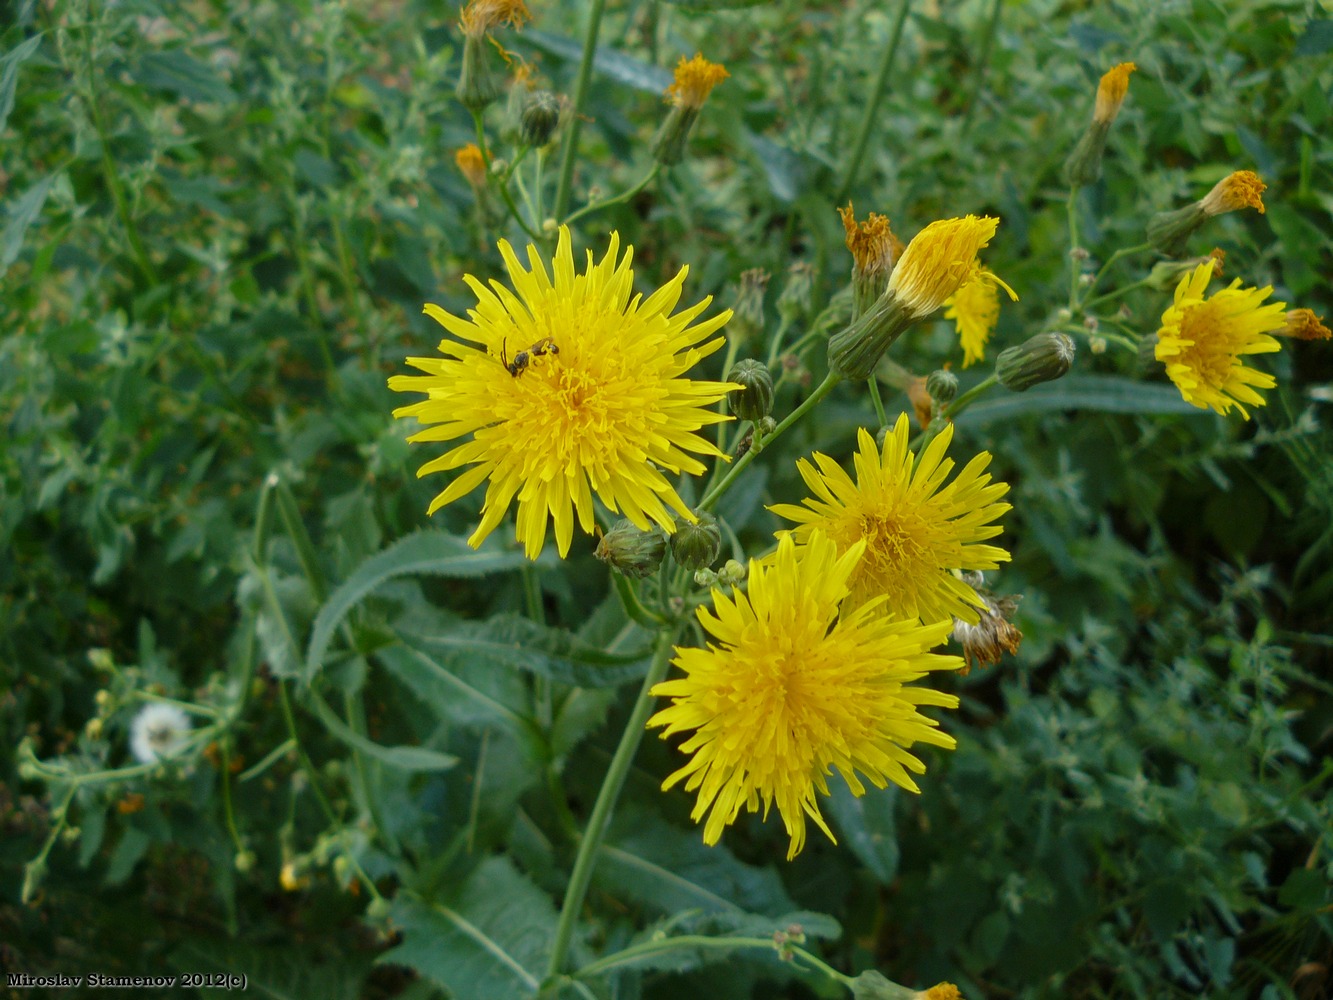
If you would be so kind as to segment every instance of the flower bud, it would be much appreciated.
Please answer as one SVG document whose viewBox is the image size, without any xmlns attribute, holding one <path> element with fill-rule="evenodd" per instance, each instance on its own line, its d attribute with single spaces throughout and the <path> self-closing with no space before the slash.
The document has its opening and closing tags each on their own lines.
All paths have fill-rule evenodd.
<svg viewBox="0 0 1333 1000">
<path fill-rule="evenodd" d="M 525 144 L 537 148 L 545 146 L 551 139 L 560 121 L 561 106 L 558 98 L 550 92 L 542 90 L 534 92 L 527 98 L 526 105 L 521 116 L 521 141 Z"/>
<path fill-rule="evenodd" d="M 1150 219 L 1147 229 L 1148 242 L 1167 256 L 1177 257 L 1184 253 L 1188 239 L 1211 217 L 1249 207 L 1254 208 L 1262 214 L 1266 211 L 1261 196 L 1266 187 L 1258 175 L 1251 171 L 1236 171 L 1219 181 L 1210 192 L 1201 199 L 1181 209 L 1156 214 Z"/>
<path fill-rule="evenodd" d="M 690 61 L 682 56 L 675 70 L 674 83 L 666 90 L 666 97 L 672 103 L 672 107 L 653 141 L 652 151 L 656 160 L 666 166 L 676 165 L 683 159 L 688 138 L 701 109 L 712 89 L 729 75 L 723 66 L 708 62 L 699 53 Z"/>
<path fill-rule="evenodd" d="M 710 569 L 701 569 L 694 572 L 693 579 L 696 585 L 703 588 L 710 588 L 718 582 L 718 574 Z"/>
<path fill-rule="evenodd" d="M 941 369 L 933 372 L 926 379 L 925 388 L 930 398 L 938 409 L 948 405 L 955 398 L 958 387 L 958 377 L 948 370 Z"/>
<path fill-rule="evenodd" d="M 728 559 L 723 568 L 718 574 L 719 581 L 728 585 L 735 586 L 745 579 L 747 572 L 747 567 L 739 561 L 734 559 Z"/>
<path fill-rule="evenodd" d="M 1067 335 L 1051 332 L 1036 335 L 1020 345 L 1002 351 L 997 358 L 995 372 L 1001 384 L 1012 391 L 1021 392 L 1037 384 L 1057 379 L 1069 372 L 1075 353 L 1075 344 Z"/>
<path fill-rule="evenodd" d="M 807 314 L 810 308 L 813 283 L 813 268 L 805 262 L 799 261 L 791 266 L 788 272 L 787 282 L 778 300 L 777 306 L 779 315 L 790 322 L 797 322 Z"/>
<path fill-rule="evenodd" d="M 729 407 L 739 420 L 757 421 L 769 415 L 773 404 L 773 381 L 768 368 L 761 362 L 751 359 L 745 359 L 736 364 L 726 375 L 725 381 L 742 385 L 742 389 L 732 390 L 726 395 Z"/>
<path fill-rule="evenodd" d="M 456 89 L 456 95 L 461 103 L 471 111 L 479 112 L 498 99 L 503 91 L 501 79 L 492 67 L 489 45 L 484 36 L 465 35 L 460 74 Z"/>
<path fill-rule="evenodd" d="M 254 851 L 249 850 L 243 850 L 236 854 L 233 861 L 236 871 L 242 874 L 244 874 L 252 870 L 257 862 L 257 858 Z"/>
<path fill-rule="evenodd" d="M 770 277 L 768 272 L 759 268 L 753 268 L 741 273 L 740 283 L 733 309 L 733 319 L 728 326 L 728 335 L 737 337 L 737 342 L 742 344 L 755 334 L 762 330 L 764 325 L 764 296 Z"/>
<path fill-rule="evenodd" d="M 1065 164 L 1065 175 L 1068 182 L 1074 187 L 1092 184 L 1100 177 L 1102 160 L 1109 131 L 1127 94 L 1129 74 L 1136 70 L 1135 63 L 1121 63 L 1102 76 L 1098 86 L 1093 119 Z"/>
<path fill-rule="evenodd" d="M 669 541 L 672 554 L 678 564 L 689 570 L 705 569 L 717 558 L 721 547 L 721 531 L 715 518 L 707 512 L 700 511 L 695 513 L 698 519 L 695 524 L 677 519 L 676 528 Z"/>
<path fill-rule="evenodd" d="M 622 575 L 634 579 L 641 579 L 650 575 L 658 569 L 665 554 L 666 540 L 661 530 L 655 526 L 650 532 L 640 529 L 627 519 L 622 519 L 603 535 L 594 552 L 595 557 L 607 564 Z"/>
</svg>

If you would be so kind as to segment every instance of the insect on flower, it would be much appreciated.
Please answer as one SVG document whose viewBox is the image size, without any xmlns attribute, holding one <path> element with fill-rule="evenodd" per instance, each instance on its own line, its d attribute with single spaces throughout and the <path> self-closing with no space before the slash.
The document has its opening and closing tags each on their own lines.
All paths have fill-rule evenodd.
<svg viewBox="0 0 1333 1000">
<path fill-rule="evenodd" d="M 505 346 L 502 342 L 500 361 L 513 377 L 517 378 L 527 369 L 533 358 L 559 354 L 559 349 L 551 337 L 545 337 L 525 350 L 518 351 L 511 361 L 507 358 Z"/>
</svg>

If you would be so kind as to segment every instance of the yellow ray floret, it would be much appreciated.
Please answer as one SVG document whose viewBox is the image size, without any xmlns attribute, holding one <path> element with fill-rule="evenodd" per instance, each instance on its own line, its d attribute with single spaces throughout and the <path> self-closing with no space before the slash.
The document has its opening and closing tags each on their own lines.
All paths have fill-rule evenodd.
<svg viewBox="0 0 1333 1000">
<path fill-rule="evenodd" d="M 840 554 L 834 542 L 815 531 L 804 546 L 785 536 L 772 560 L 750 563 L 748 593 L 712 591 L 713 612 L 700 607 L 697 619 L 716 641 L 705 648 L 677 648 L 674 663 L 685 675 L 656 685 L 651 692 L 673 702 L 650 718 L 649 727 L 664 727 L 663 738 L 682 732 L 693 733 L 679 748 L 691 759 L 664 782 L 664 790 L 683 780 L 686 791 L 698 793 L 691 818 L 704 822 L 704 841 L 714 845 L 743 808 L 765 814 L 776 803 L 790 841 L 789 860 L 804 846 L 807 816 L 832 839 L 815 794 L 829 795 L 828 778 L 835 769 L 856 796 L 866 792 L 858 774 L 879 789 L 891 782 L 911 791 L 920 791 L 910 774 L 922 774 L 926 766 L 908 750 L 917 742 L 953 749 L 955 741 L 918 710 L 923 706 L 957 707 L 958 697 L 911 684 L 932 671 L 959 669 L 960 658 L 927 652 L 947 638 L 950 622 L 926 626 L 886 616 L 876 601 L 853 610 L 846 603 L 850 580 L 866 547 L 860 542 Z"/>
<path fill-rule="evenodd" d="M 815 452 L 813 464 L 802 458 L 797 467 L 813 495 L 803 505 L 777 504 L 768 509 L 798 525 L 792 532 L 800 543 L 817 531 L 828 535 L 844 552 L 863 542 L 867 550 L 852 578 L 849 604 L 854 607 L 885 596 L 885 609 L 900 618 L 934 622 L 954 617 L 975 625 L 985 601 L 952 571 L 992 570 L 1011 558 L 1003 548 L 981 543 L 1002 533 L 997 521 L 1011 506 L 1001 501 L 1009 487 L 984 471 L 992 458 L 987 451 L 979 454 L 946 486 L 954 462 L 944 456 L 953 435 L 952 423 L 933 439 L 918 458 L 908 447 L 910 424 L 904 413 L 886 436 L 882 452 L 866 429 L 858 430 L 859 449 L 854 457 L 855 481 L 830 457 Z"/>
<path fill-rule="evenodd" d="M 674 80 L 664 94 L 671 103 L 682 107 L 697 110 L 701 108 L 715 86 L 730 76 L 723 65 L 708 61 L 698 52 L 691 60 L 681 57 L 674 71 Z"/>
<path fill-rule="evenodd" d="M 395 417 L 413 417 L 426 426 L 409 441 L 463 441 L 419 469 L 418 475 L 467 467 L 430 505 L 430 514 L 489 480 L 480 524 L 468 542 L 475 547 L 494 530 L 517 498 L 516 536 L 534 560 L 543 547 L 549 514 L 561 557 L 570 549 L 575 514 L 584 533 L 594 530 L 593 495 L 644 530 L 656 523 L 669 533 L 675 529 L 671 511 L 694 519 L 662 470 L 700 475 L 706 467 L 695 455 L 720 456 L 715 446 L 695 432 L 727 418 L 708 408 L 736 385 L 685 378 L 698 361 L 722 346 L 723 338 L 707 339 L 729 320 L 729 310 L 695 324 L 712 299 L 708 298 L 674 316 L 688 267 L 646 299 L 633 293 L 632 247 L 621 254 L 615 232 L 600 262 L 589 251 L 584 274 L 575 274 L 569 230 L 562 226 L 550 271 L 536 247 L 528 246 L 526 269 L 505 240 L 498 243 L 513 287 L 464 276 L 479 302 L 465 320 L 431 304 L 424 310 L 454 336 L 439 343 L 440 358 L 407 358 L 425 376 L 395 376 L 388 381 L 392 390 L 426 393 L 428 399 L 394 410 Z"/>
<path fill-rule="evenodd" d="M 987 245 L 995 233 L 999 219 L 969 215 L 964 217 L 941 220 L 931 223 L 910 242 L 895 266 L 887 291 L 904 305 L 914 318 L 924 318 L 937 310 L 961 287 L 980 275 L 1004 288 L 1013 299 L 1017 299 L 1016 293 L 993 273 L 982 269 L 977 258 L 978 251 Z"/>
<path fill-rule="evenodd" d="M 984 349 L 998 321 L 1000 307 L 998 289 L 995 283 L 988 278 L 989 272 L 982 267 L 973 278 L 959 288 L 945 304 L 944 320 L 954 320 L 964 352 L 963 368 L 985 359 Z"/>
<path fill-rule="evenodd" d="M 1272 287 L 1242 289 L 1240 279 L 1209 297 L 1206 293 L 1213 268 L 1211 259 L 1184 276 L 1176 290 L 1173 303 L 1163 314 L 1155 355 L 1188 403 L 1226 415 L 1234 406 L 1246 419 L 1250 418 L 1245 404 L 1260 406 L 1266 402 L 1256 390 L 1272 388 L 1276 384 L 1273 376 L 1244 365 L 1245 355 L 1278 352 L 1281 344 L 1268 333 L 1285 329 L 1284 303 L 1261 304 L 1272 292 Z"/>
</svg>

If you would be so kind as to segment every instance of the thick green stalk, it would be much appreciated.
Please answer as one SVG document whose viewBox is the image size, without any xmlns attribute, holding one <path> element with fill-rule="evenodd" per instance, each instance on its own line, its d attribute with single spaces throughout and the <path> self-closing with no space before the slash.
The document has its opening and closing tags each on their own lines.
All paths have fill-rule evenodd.
<svg viewBox="0 0 1333 1000">
<path fill-rule="evenodd" d="M 910 0 L 902 0 L 892 27 L 890 40 L 883 54 L 860 121 L 851 156 L 834 200 L 834 204 L 840 204 L 849 194 L 860 168 L 878 113 L 896 57 L 905 21 L 910 5 Z"/>
<path fill-rule="evenodd" d="M 653 657 L 621 739 L 607 772 L 579 846 L 578 851 L 562 905 L 547 972 L 548 980 L 558 976 L 562 971 L 584 901 L 598 853 L 615 805 L 645 731 L 645 727 L 653 706 L 650 690 L 666 676 L 671 649 L 684 625 L 679 625 L 659 631 Z"/>
<path fill-rule="evenodd" d="M 568 210 L 583 109 L 586 102 L 605 0 L 593 0 L 587 23 L 571 112 L 563 149 L 553 216 L 558 220 L 563 220 Z"/>
</svg>

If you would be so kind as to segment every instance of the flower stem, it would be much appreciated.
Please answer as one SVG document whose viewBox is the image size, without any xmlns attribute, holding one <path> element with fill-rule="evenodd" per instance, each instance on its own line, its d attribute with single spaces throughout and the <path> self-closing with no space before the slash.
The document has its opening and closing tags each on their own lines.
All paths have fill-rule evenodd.
<svg viewBox="0 0 1333 1000">
<path fill-rule="evenodd" d="M 1085 291 L 1085 295 L 1092 293 L 1113 264 L 1125 256 L 1152 249 L 1151 244 L 1146 242 L 1132 247 L 1122 248 L 1114 252 L 1103 264 Z M 1085 308 L 1087 303 L 1083 303 Z"/>
<path fill-rule="evenodd" d="M 841 377 L 831 371 L 822 383 L 765 438 L 766 443 L 770 443 L 776 439 L 798 420 L 811 410 L 841 381 Z M 712 488 L 695 509 L 706 510 L 712 508 L 740 474 L 759 452 L 757 448 L 751 448 L 745 455 L 741 456 L 718 484 Z"/>
<path fill-rule="evenodd" d="M 877 376 L 872 372 L 868 382 L 870 395 L 877 417 L 878 423 L 878 427 L 887 427 L 886 413 L 879 390 Z"/>
<path fill-rule="evenodd" d="M 918 452 L 931 442 L 947 422 L 951 422 L 955 417 L 998 383 L 998 377 L 993 374 L 953 400 L 943 413 L 943 419 L 932 420 L 930 424 L 921 434 L 908 445 L 910 449 Z"/>
<path fill-rule="evenodd" d="M 960 138 L 969 132 L 988 67 L 995 36 L 997 32 L 1001 9 L 1001 0 L 993 0 L 991 12 L 981 44 L 981 52 L 977 62 L 972 88 L 969 95 L 960 131 Z"/>
<path fill-rule="evenodd" d="M 1083 303 L 1083 309 L 1086 311 L 1114 300 L 1130 292 L 1150 285 L 1151 279 L 1145 278 L 1121 287 Z"/>
<path fill-rule="evenodd" d="M 532 240 L 540 240 L 538 233 L 523 219 L 508 189 L 508 182 L 513 173 L 513 167 L 501 182 L 496 185 L 509 213 Z M 472 114 L 478 146 L 487 170 L 487 178 L 489 182 L 492 161 L 486 142 L 481 111 L 473 110 Z"/>
<path fill-rule="evenodd" d="M 653 705 L 650 690 L 666 676 L 672 645 L 678 638 L 683 625 L 677 624 L 658 633 L 654 655 L 597 798 L 586 829 L 580 839 L 578 850 L 561 909 L 548 966 L 547 979 L 559 976 L 567 956 L 598 853 L 615 804 L 626 780 L 632 761 L 645 732 L 645 726 Z"/>
<path fill-rule="evenodd" d="M 593 62 L 605 0 L 593 0 L 586 27 L 567 134 L 565 138 L 553 214 L 556 219 L 563 219 L 567 212 L 571 193 L 572 179 L 583 110 L 588 94 Z"/>
<path fill-rule="evenodd" d="M 1078 288 L 1079 270 L 1078 263 L 1075 257 L 1075 251 L 1079 249 L 1079 239 L 1076 201 L 1078 193 L 1078 186 L 1071 186 L 1067 199 L 1067 217 L 1070 249 L 1069 254 L 1069 298 L 1068 307 L 1072 312 L 1078 308 Z"/>
<path fill-rule="evenodd" d="M 840 204 L 849 194 L 861 166 L 873 127 L 878 116 L 879 107 L 882 101 L 897 53 L 905 21 L 910 5 L 910 0 L 902 0 L 891 30 L 891 37 L 884 51 L 859 124 L 852 154 L 834 200 L 834 204 Z"/>
<path fill-rule="evenodd" d="M 617 195 L 588 204 L 563 220 L 564 224 L 569 224 L 584 216 L 629 199 L 638 193 L 657 177 L 661 169 L 661 163 L 655 163 L 649 172 L 638 182 L 632 187 Z"/>
</svg>

